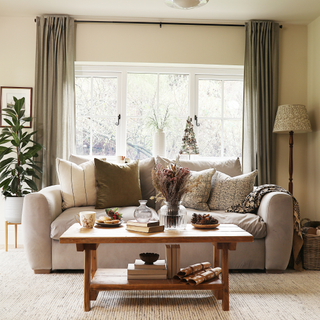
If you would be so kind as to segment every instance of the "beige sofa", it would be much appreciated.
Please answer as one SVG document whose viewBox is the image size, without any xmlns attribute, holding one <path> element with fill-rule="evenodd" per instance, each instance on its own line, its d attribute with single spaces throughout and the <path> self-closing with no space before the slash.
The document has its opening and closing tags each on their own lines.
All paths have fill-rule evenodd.
<svg viewBox="0 0 320 320">
<path fill-rule="evenodd" d="M 81 207 L 71 207 L 62 211 L 62 196 L 60 184 L 44 188 L 38 192 L 25 196 L 22 218 L 25 251 L 31 268 L 37 273 L 44 273 L 60 269 L 84 269 L 84 257 L 82 252 L 77 252 L 75 246 L 71 244 L 59 244 L 59 237 L 70 226 L 75 223 L 74 215 L 80 211 L 93 210 L 97 212 L 97 218 L 103 214 L 105 209 L 95 209 L 94 205 Z M 223 210 L 209 212 L 222 223 L 234 223 L 254 235 L 254 243 L 238 243 L 236 251 L 230 251 L 229 269 L 260 269 L 272 272 L 286 270 L 292 249 L 293 229 L 293 208 L 291 196 L 284 193 L 273 192 L 264 196 L 256 214 L 227 213 Z M 158 252 L 164 260 L 164 244 L 142 244 L 138 246 L 134 244 L 103 244 L 98 247 L 98 267 L 125 267 L 136 259 L 141 252 Z M 241 168 L 239 159 L 218 162 L 210 161 L 181 161 L 181 165 L 187 167 L 193 171 L 198 171 L 213 168 L 232 177 L 241 177 Z M 201 261 L 212 261 L 212 244 L 181 244 L 181 267 Z M 163 163 L 169 160 L 157 157 L 146 159 L 139 162 L 139 173 L 141 190 L 143 199 L 148 199 L 156 192 L 152 186 L 151 171 L 157 162 Z M 120 210 L 123 214 L 123 220 L 133 219 L 134 206 L 124 207 L 119 203 Z M 203 214 L 203 211 L 187 207 L 189 224 L 194 212 Z M 78 164 L 85 160 L 73 156 L 70 160 Z M 148 205 L 155 208 L 155 203 L 149 200 Z M 155 209 L 152 214 L 157 217 Z"/>
</svg>

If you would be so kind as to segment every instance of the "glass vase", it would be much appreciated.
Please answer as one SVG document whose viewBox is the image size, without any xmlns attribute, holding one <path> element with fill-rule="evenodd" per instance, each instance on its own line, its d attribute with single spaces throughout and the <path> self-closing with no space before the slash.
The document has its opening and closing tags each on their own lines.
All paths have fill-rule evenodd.
<svg viewBox="0 0 320 320">
<path fill-rule="evenodd" d="M 144 223 L 149 221 L 152 217 L 152 212 L 150 208 L 146 206 L 147 200 L 139 200 L 140 205 L 139 207 L 135 209 L 134 214 L 135 219 L 139 222 Z"/>
<path fill-rule="evenodd" d="M 187 219 L 187 212 L 186 208 L 182 205 L 181 206 L 181 201 L 177 201 L 179 202 L 163 202 L 165 203 L 160 209 L 160 225 L 164 225 L 165 229 L 170 230 L 184 230 L 186 229 Z"/>
</svg>

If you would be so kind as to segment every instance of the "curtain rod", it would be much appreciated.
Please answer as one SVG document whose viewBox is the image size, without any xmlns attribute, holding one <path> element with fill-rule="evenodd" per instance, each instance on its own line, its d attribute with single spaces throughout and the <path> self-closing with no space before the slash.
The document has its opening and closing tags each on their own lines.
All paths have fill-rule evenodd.
<svg viewBox="0 0 320 320">
<path fill-rule="evenodd" d="M 76 23 L 105 23 L 126 24 L 142 24 L 159 25 L 161 29 L 162 25 L 171 25 L 192 26 L 214 26 L 235 27 L 245 27 L 245 25 L 243 24 L 231 24 L 211 23 L 191 23 L 165 22 L 154 22 L 134 21 L 113 21 L 101 20 L 97 21 L 93 20 L 75 20 Z M 282 28 L 282 25 L 279 25 L 280 28 Z"/>
<path fill-rule="evenodd" d="M 75 20 L 75 23 L 104 23 L 125 24 L 138 24 L 155 25 L 159 25 L 161 29 L 162 25 L 170 25 L 191 26 L 219 26 L 238 27 L 244 27 L 244 25 L 242 24 L 222 24 L 202 23 L 188 23 L 168 22 L 156 22 L 136 21 L 109 21 L 101 20 L 97 21 L 93 20 Z"/>
<path fill-rule="evenodd" d="M 103 23 L 124 24 L 136 24 L 155 25 L 159 25 L 161 29 L 162 25 L 169 25 L 190 26 L 214 26 L 233 27 L 245 27 L 245 25 L 243 24 L 229 24 L 209 23 L 189 23 L 169 22 L 156 22 L 136 21 L 118 21 L 98 20 L 75 20 L 75 23 Z M 282 28 L 282 24 L 278 27 Z M 36 18 L 35 21 L 36 23 Z"/>
</svg>

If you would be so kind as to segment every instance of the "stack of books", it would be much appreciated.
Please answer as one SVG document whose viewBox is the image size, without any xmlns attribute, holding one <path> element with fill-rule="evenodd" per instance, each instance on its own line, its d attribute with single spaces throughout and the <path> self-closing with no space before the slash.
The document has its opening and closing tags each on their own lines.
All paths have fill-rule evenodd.
<svg viewBox="0 0 320 320">
<path fill-rule="evenodd" d="M 136 259 L 134 264 L 128 264 L 127 275 L 128 280 L 145 279 L 143 280 L 150 279 L 167 279 L 167 270 L 165 262 L 165 260 L 158 260 L 151 265 L 149 265 L 145 264 L 142 260 L 138 259 Z"/>
<path fill-rule="evenodd" d="M 171 279 L 180 271 L 180 246 L 179 244 L 175 244 L 169 245 L 171 244 L 166 244 L 165 253 L 165 259 L 167 267 L 168 274 L 168 278 Z"/>
<path fill-rule="evenodd" d="M 127 230 L 133 231 L 150 233 L 153 232 L 160 232 L 164 230 L 164 226 L 162 224 L 160 227 L 159 222 L 160 221 L 149 221 L 145 223 L 139 222 L 136 220 L 128 220 L 126 226 Z"/>
</svg>

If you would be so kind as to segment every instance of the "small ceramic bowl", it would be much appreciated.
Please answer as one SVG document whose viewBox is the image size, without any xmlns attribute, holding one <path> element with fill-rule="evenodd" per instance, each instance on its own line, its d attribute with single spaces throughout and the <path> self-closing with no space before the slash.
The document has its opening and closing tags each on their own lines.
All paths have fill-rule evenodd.
<svg viewBox="0 0 320 320">
<path fill-rule="evenodd" d="M 150 265 L 151 265 L 156 261 L 159 259 L 159 254 L 155 253 L 140 253 L 140 255 L 139 255 L 141 260 L 145 262 L 145 264 Z"/>
</svg>

